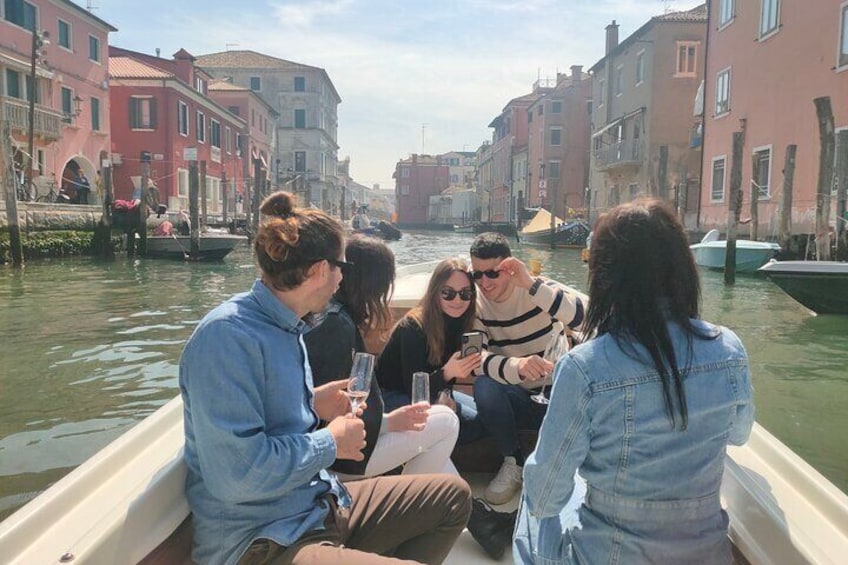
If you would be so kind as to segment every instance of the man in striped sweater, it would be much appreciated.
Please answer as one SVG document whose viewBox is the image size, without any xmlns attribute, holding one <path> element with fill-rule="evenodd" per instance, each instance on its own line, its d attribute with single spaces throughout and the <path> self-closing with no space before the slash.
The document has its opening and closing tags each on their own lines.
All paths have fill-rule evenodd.
<svg viewBox="0 0 848 565">
<path fill-rule="evenodd" d="M 547 405 L 534 402 L 530 397 L 547 383 L 554 365 L 542 357 L 554 330 L 561 332 L 565 328 L 575 331 L 581 330 L 588 301 L 584 294 L 552 280 L 532 276 L 523 262 L 511 256 L 508 240 L 499 233 L 484 233 L 477 237 L 471 247 L 472 277 L 478 286 L 476 329 L 484 333 L 484 350 L 481 375 L 474 382 L 474 396 L 480 419 L 495 439 L 504 460 L 500 470 L 485 491 L 485 499 L 493 504 L 505 504 L 521 489 L 523 458 L 519 445 L 518 430 L 539 430 Z"/>
</svg>

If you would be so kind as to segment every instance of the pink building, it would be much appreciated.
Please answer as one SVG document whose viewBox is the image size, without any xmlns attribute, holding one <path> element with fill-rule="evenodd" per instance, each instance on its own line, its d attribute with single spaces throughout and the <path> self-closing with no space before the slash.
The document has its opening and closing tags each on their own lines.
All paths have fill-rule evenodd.
<svg viewBox="0 0 848 565">
<path fill-rule="evenodd" d="M 99 202 L 96 187 L 96 171 L 100 168 L 99 153 L 110 149 L 110 105 L 108 87 L 108 34 L 117 29 L 69 0 L 9 0 L 0 5 L 0 108 L 2 119 L 11 125 L 16 169 L 20 172 L 26 167 L 29 136 L 28 101 L 33 94 L 35 99 L 33 178 L 38 194 L 45 194 L 51 184 L 58 189 L 60 183 L 67 186 L 79 171 L 87 176 L 92 186 L 91 202 Z M 38 49 L 35 86 L 31 87 L 32 30 L 42 33 L 47 41 Z"/>
<path fill-rule="evenodd" d="M 182 48 L 170 60 L 112 47 L 110 51 L 110 84 L 112 100 L 112 144 L 115 155 L 113 177 L 116 198 L 128 199 L 133 197 L 140 185 L 142 152 L 147 152 L 151 160 L 150 179 L 159 191 L 159 201 L 172 210 L 188 209 L 189 183 L 189 162 L 186 158 L 186 149 L 196 149 L 197 161 L 206 161 L 206 210 L 209 215 L 223 216 L 225 196 L 228 212 L 237 211 L 238 195 L 244 192 L 242 152 L 246 142 L 247 123 L 208 97 L 209 75 L 194 65 L 194 58 Z"/>
<path fill-rule="evenodd" d="M 820 145 L 817 118 L 813 99 L 824 96 L 830 96 L 837 130 L 848 128 L 848 5 L 845 0 L 763 0 L 756 2 L 737 0 L 711 0 L 704 108 L 704 153 L 702 177 L 704 182 L 700 206 L 700 226 L 702 230 L 726 229 L 733 132 L 745 131 L 742 164 L 743 219 L 750 215 L 751 190 L 758 190 L 759 238 L 777 237 L 784 178 L 782 173 L 788 144 L 797 144 L 791 224 L 792 234 L 808 234 L 814 231 Z"/>
<path fill-rule="evenodd" d="M 428 223 L 430 201 L 430 197 L 439 194 L 449 186 L 449 166 L 443 163 L 439 157 L 413 154 L 409 159 L 398 161 L 394 175 L 397 209 L 397 224 L 401 227 L 424 226 Z"/>
</svg>

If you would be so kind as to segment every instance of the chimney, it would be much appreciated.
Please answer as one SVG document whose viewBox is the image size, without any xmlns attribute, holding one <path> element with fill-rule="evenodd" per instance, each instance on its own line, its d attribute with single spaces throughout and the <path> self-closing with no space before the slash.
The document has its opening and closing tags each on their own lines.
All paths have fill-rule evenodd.
<svg viewBox="0 0 848 565">
<path fill-rule="evenodd" d="M 195 58 L 184 49 L 181 49 L 173 55 L 176 65 L 176 74 L 178 78 L 187 84 L 193 87 L 193 75 Z"/>
<path fill-rule="evenodd" d="M 618 43 L 618 30 L 619 26 L 614 19 L 612 23 L 606 26 L 606 44 L 605 55 L 608 55 L 611 51 L 617 47 Z"/>
<path fill-rule="evenodd" d="M 573 65 L 570 67 L 571 73 L 572 83 L 579 83 L 582 79 L 582 65 Z"/>
</svg>

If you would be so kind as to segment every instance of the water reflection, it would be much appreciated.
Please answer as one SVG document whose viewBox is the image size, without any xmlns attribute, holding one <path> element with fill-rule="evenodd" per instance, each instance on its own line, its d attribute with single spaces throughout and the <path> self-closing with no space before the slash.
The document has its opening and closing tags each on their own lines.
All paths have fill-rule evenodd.
<svg viewBox="0 0 848 565">
<path fill-rule="evenodd" d="M 210 309 L 231 295 L 248 289 L 256 275 L 249 249 L 245 245 L 219 264 L 193 264 L 148 260 L 99 261 L 94 259 L 72 259 L 32 263 L 19 271 L 6 268 L 0 271 L 0 518 L 6 516 L 178 393 L 177 364 L 182 346 L 199 319 Z M 848 317 L 815 317 L 766 280 L 740 276 L 735 287 L 724 287 L 720 273 L 703 272 L 704 318 L 733 328 L 742 337 L 751 358 L 759 421 L 844 490 L 848 488 L 848 456 L 843 439 L 848 419 L 848 375 L 848 349 L 844 346 Z M 450 256 L 467 256 L 472 235 L 421 231 L 406 234 L 402 240 L 391 243 L 400 265 Z M 515 245 L 515 254 L 524 259 L 535 258 L 542 263 L 543 273 L 585 291 L 588 271 L 577 250 L 556 250 Z"/>
</svg>

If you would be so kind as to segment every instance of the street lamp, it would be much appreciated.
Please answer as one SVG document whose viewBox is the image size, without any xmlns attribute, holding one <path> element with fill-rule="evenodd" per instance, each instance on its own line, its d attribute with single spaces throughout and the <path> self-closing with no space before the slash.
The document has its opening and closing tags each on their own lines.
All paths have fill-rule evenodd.
<svg viewBox="0 0 848 565">
<path fill-rule="evenodd" d="M 38 88 L 36 77 L 36 65 L 40 56 L 44 53 L 40 50 L 48 44 L 49 31 L 44 31 L 38 32 L 33 24 L 32 35 L 30 78 L 30 82 L 28 90 L 29 101 L 28 116 L 29 121 L 28 126 L 28 165 L 25 170 L 25 190 L 30 190 L 32 183 L 32 173 L 34 149 L 34 132 L 35 110 L 35 101 Z"/>
</svg>

